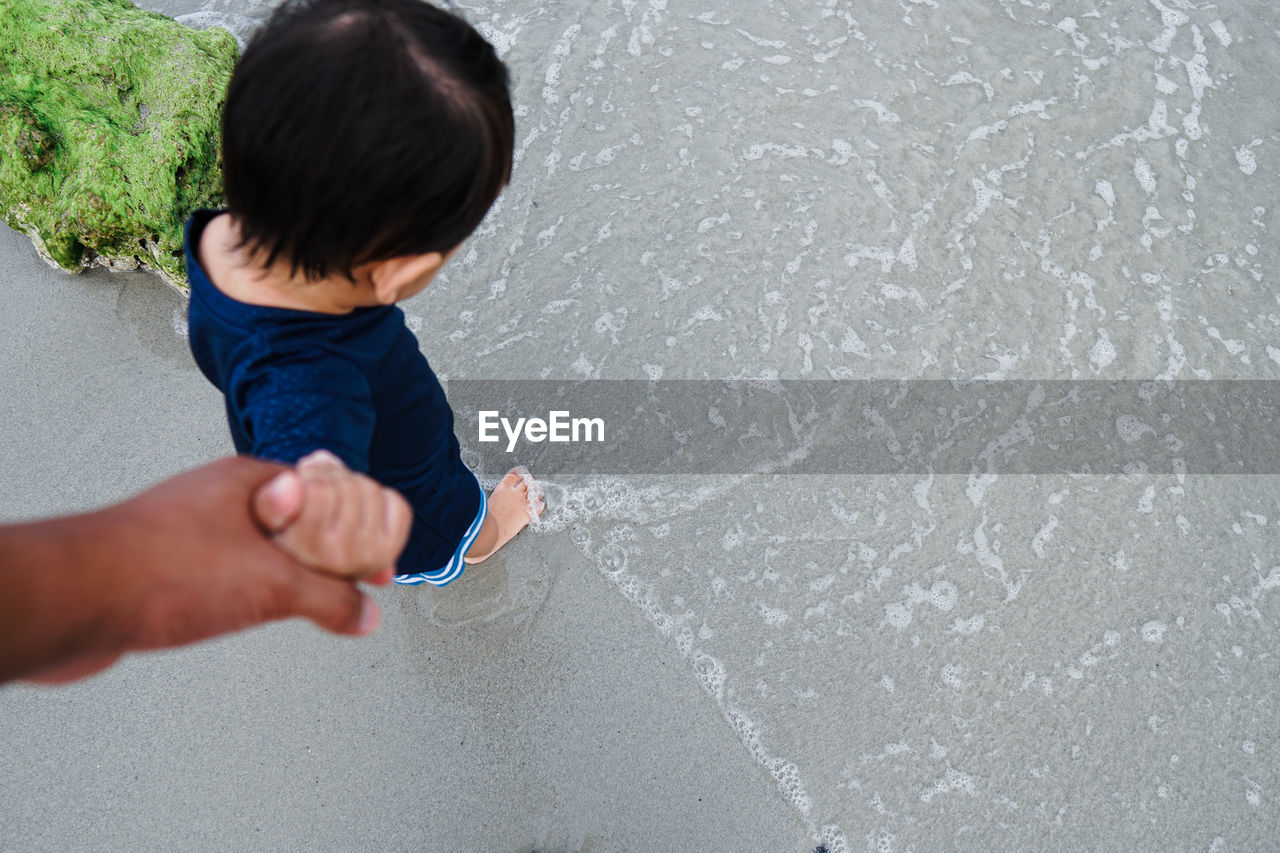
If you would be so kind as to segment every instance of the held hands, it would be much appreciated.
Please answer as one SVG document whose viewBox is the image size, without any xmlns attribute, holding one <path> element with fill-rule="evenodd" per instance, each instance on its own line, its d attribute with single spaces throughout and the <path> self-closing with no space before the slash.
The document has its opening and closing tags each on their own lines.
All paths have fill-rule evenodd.
<svg viewBox="0 0 1280 853">
<path fill-rule="evenodd" d="M 179 646 L 281 619 L 300 616 L 333 633 L 361 636 L 375 631 L 381 619 L 377 605 L 359 589 L 358 582 L 386 583 L 408 536 L 412 513 L 402 497 L 325 455 L 311 457 L 293 470 L 246 457 L 226 458 L 170 479 L 122 503 L 89 514 L 0 528 L 0 576 L 9 595 L 0 599 L 0 683 L 13 677 L 60 684 L 105 669 L 127 652 Z"/>
<path fill-rule="evenodd" d="M 255 495 L 255 513 L 264 526 L 273 533 L 272 541 L 303 564 L 339 576 L 379 583 L 389 583 L 396 559 L 405 545 L 413 515 L 407 503 L 396 491 L 383 487 L 370 477 L 350 471 L 333 453 L 319 449 L 299 461 L 294 472 L 281 473 Z"/>
</svg>

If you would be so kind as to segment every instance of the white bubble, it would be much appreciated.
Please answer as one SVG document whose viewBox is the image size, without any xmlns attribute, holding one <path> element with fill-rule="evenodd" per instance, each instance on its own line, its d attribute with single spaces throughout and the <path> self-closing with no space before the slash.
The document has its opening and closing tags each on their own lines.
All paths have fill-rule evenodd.
<svg viewBox="0 0 1280 853">
<path fill-rule="evenodd" d="M 912 621 L 912 612 L 910 606 L 904 602 L 895 602 L 885 606 L 885 621 L 889 624 L 896 628 L 904 628 Z"/>
<path fill-rule="evenodd" d="M 1148 514 L 1152 513 L 1154 509 L 1155 486 L 1148 485 L 1140 499 L 1137 509 L 1138 513 Z"/>
<path fill-rule="evenodd" d="M 928 599 L 938 610 L 945 612 L 950 611 L 954 606 L 958 597 L 958 590 L 950 581 L 936 581 L 930 588 Z"/>
<path fill-rule="evenodd" d="M 1156 193 L 1157 186 L 1154 171 L 1150 163 L 1141 157 L 1136 157 L 1134 167 L 1134 174 L 1143 190 L 1149 194 Z"/>
<path fill-rule="evenodd" d="M 952 624 L 951 632 L 966 635 L 977 634 L 985 626 L 985 615 L 979 614 L 968 619 L 956 619 Z"/>
<path fill-rule="evenodd" d="M 1155 430 L 1147 424 L 1136 417 L 1131 415 L 1121 415 L 1116 420 L 1116 430 L 1121 439 L 1127 444 L 1132 444 L 1148 433 L 1155 435 Z"/>
<path fill-rule="evenodd" d="M 1249 146 L 1242 146 L 1235 151 L 1235 157 L 1238 165 L 1242 173 L 1246 175 L 1253 175 L 1257 168 L 1257 161 L 1256 156 Z M 1262 140 L 1254 140 L 1254 144 L 1259 144 Z"/>
<path fill-rule="evenodd" d="M 597 554 L 596 559 L 597 564 L 601 570 L 608 574 L 615 574 L 624 570 L 627 563 L 626 551 L 614 542 L 603 546 Z"/>
<path fill-rule="evenodd" d="M 1117 356 L 1117 352 L 1109 337 L 1108 331 L 1104 328 L 1099 328 L 1097 339 L 1090 353 L 1090 362 L 1095 371 L 1099 371 L 1114 361 Z"/>
<path fill-rule="evenodd" d="M 1095 191 L 1109 207 L 1114 206 L 1116 200 L 1112 184 L 1106 180 L 1097 180 L 1095 186 Z"/>
<path fill-rule="evenodd" d="M 776 626 L 788 622 L 789 616 L 784 610 L 766 605 L 762 602 L 756 602 L 756 606 L 762 617 L 767 624 Z"/>
<path fill-rule="evenodd" d="M 716 658 L 700 651 L 694 654 L 693 667 L 703 685 L 713 696 L 720 698 L 723 690 L 726 674 L 723 666 Z"/>
</svg>

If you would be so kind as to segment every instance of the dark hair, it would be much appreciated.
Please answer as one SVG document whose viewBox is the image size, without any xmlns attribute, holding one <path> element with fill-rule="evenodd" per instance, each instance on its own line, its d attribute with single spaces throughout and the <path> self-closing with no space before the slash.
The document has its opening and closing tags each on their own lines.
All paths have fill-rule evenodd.
<svg viewBox="0 0 1280 853">
<path fill-rule="evenodd" d="M 286 0 L 249 42 L 229 82 L 222 127 L 225 192 L 229 211 L 239 219 L 245 248 L 263 255 L 268 266 L 282 260 L 314 280 L 336 272 L 349 277 L 361 263 L 454 248 L 475 229 L 510 178 L 514 132 L 507 70 L 488 42 L 460 18 L 418 0 Z"/>
</svg>

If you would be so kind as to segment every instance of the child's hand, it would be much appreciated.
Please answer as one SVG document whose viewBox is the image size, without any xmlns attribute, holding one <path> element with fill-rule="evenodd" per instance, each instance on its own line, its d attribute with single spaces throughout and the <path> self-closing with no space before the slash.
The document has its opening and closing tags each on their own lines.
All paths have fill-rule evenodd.
<svg viewBox="0 0 1280 853">
<path fill-rule="evenodd" d="M 350 471 L 335 455 L 319 449 L 299 461 L 294 472 L 283 473 L 257 494 L 258 515 L 273 533 L 274 543 L 299 561 L 332 574 L 384 583 L 389 582 L 395 562 L 408 538 L 412 514 L 403 496 L 366 476 Z"/>
</svg>

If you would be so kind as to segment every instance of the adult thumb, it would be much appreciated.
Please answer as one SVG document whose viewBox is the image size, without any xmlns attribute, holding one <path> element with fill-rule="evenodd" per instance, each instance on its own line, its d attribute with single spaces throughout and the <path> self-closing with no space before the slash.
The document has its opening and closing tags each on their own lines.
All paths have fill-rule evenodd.
<svg viewBox="0 0 1280 853">
<path fill-rule="evenodd" d="M 271 533 L 280 532 L 300 516 L 304 502 L 304 491 L 300 478 L 292 471 L 283 471 L 255 492 L 252 504 L 255 517 L 262 526 Z"/>
</svg>

